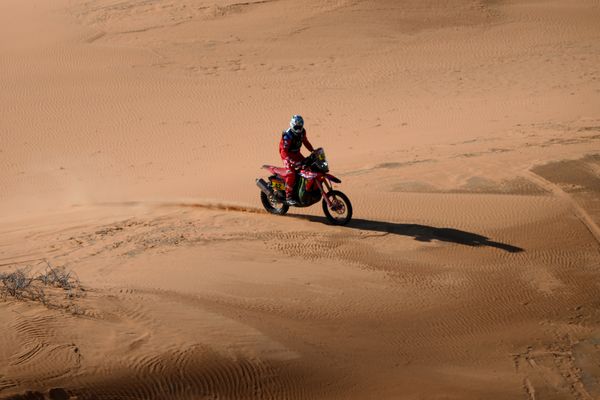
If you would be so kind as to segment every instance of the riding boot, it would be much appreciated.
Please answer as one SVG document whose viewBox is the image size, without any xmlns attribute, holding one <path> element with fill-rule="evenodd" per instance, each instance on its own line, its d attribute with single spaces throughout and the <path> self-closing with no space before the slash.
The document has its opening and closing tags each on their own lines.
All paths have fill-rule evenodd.
<svg viewBox="0 0 600 400">
<path fill-rule="evenodd" d="M 293 192 L 287 192 L 286 190 L 286 203 L 287 205 L 291 205 L 293 206 L 298 204 L 296 200 L 294 199 Z"/>
</svg>

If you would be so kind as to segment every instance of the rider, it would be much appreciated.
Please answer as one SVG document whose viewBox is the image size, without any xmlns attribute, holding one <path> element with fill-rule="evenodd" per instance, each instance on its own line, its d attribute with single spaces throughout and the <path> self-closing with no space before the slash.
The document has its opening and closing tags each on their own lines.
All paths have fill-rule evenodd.
<svg viewBox="0 0 600 400">
<path fill-rule="evenodd" d="M 290 128 L 283 132 L 279 148 L 281 157 L 287 170 L 287 176 L 285 177 L 286 189 L 286 203 L 290 205 L 298 204 L 293 197 L 294 186 L 296 179 L 296 171 L 300 166 L 304 158 L 300 152 L 300 150 L 303 144 L 310 152 L 315 150 L 307 138 L 302 116 L 298 115 L 293 115 L 290 122 Z"/>
</svg>

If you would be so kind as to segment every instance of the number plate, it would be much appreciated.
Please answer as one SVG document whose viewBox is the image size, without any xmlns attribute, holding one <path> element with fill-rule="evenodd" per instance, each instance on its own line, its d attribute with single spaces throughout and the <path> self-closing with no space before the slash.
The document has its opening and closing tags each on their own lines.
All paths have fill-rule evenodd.
<svg viewBox="0 0 600 400">
<path fill-rule="evenodd" d="M 276 190 L 285 190 L 285 184 L 280 182 L 274 181 L 272 181 L 272 187 Z"/>
</svg>

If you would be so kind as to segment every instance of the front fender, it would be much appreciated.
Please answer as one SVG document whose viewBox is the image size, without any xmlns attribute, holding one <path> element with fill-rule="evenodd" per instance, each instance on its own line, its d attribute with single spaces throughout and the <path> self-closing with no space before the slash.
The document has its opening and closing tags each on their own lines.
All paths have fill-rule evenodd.
<svg viewBox="0 0 600 400">
<path fill-rule="evenodd" d="M 338 178 L 330 174 L 325 174 L 326 178 L 335 183 L 341 183 L 341 179 Z"/>
</svg>

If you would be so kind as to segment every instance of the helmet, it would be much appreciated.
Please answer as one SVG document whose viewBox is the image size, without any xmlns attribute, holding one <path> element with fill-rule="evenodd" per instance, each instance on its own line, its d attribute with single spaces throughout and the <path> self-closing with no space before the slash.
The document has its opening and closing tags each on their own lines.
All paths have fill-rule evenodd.
<svg viewBox="0 0 600 400">
<path fill-rule="evenodd" d="M 293 132 L 298 133 L 302 132 L 304 124 L 304 121 L 301 115 L 293 115 L 290 122 L 290 126 Z"/>
</svg>

